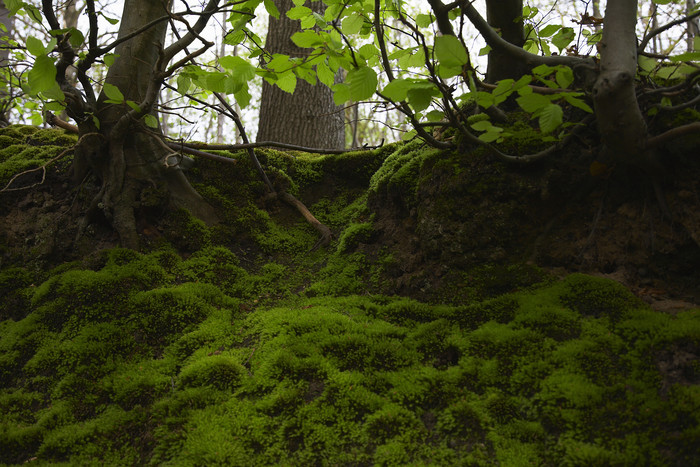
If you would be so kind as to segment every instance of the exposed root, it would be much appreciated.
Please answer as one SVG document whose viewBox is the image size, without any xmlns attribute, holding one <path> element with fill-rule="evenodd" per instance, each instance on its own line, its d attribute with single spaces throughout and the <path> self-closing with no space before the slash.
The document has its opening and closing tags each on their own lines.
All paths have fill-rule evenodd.
<svg viewBox="0 0 700 467">
<path fill-rule="evenodd" d="M 281 199 L 291 206 L 295 207 L 310 224 L 319 232 L 321 236 L 319 239 L 309 251 L 314 251 L 320 247 L 327 246 L 330 242 L 332 238 L 332 232 L 328 227 L 316 219 L 304 204 L 288 192 L 282 192 L 278 194 Z"/>
</svg>

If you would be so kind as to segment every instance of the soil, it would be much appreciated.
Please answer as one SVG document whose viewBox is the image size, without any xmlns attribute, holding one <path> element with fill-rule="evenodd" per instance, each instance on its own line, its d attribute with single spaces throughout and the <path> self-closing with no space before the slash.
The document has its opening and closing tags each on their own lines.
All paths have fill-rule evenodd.
<svg viewBox="0 0 700 467">
<path fill-rule="evenodd" d="M 369 205 L 375 216 L 376 236 L 359 247 L 371 260 L 390 250 L 394 256 L 382 293 L 407 295 L 430 301 L 443 300 L 450 284 L 486 264 L 503 265 L 519 263 L 536 265 L 559 277 L 578 271 L 608 277 L 621 282 L 657 310 L 674 313 L 700 304 L 700 163 L 691 157 L 694 147 L 675 153 L 671 170 L 658 183 L 664 196 L 658 196 L 649 177 L 606 166 L 603 171 L 583 144 L 574 148 L 564 157 L 524 170 L 501 166 L 483 154 L 455 155 L 453 160 L 442 158 L 426 159 L 418 172 L 414 195 L 408 196 L 398 188 L 370 194 Z M 85 208 L 97 188 L 87 181 L 77 189 L 71 187 L 66 163 L 49 168 L 46 182 L 29 190 L 3 193 L 0 197 L 0 268 L 15 263 L 46 269 L 67 261 L 82 259 L 94 251 L 117 246 L 118 237 L 103 218 L 85 218 Z M 159 212 L 142 210 L 141 235 L 146 245 L 168 228 Z M 316 194 L 334 191 L 328 184 L 338 182 L 329 176 L 312 189 Z M 300 197 L 308 206 L 317 195 L 303 192 Z M 283 206 L 271 215 L 289 217 Z"/>
</svg>

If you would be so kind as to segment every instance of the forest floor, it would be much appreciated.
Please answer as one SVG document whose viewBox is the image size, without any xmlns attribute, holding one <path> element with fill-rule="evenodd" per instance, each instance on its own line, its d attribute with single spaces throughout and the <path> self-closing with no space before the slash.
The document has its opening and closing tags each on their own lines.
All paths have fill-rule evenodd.
<svg viewBox="0 0 700 467">
<path fill-rule="evenodd" d="M 210 227 L 182 212 L 168 212 L 156 187 L 138 202 L 142 252 L 119 249 L 118 238 L 104 218 L 85 212 L 99 185 L 88 177 L 76 189 L 69 179 L 70 155 L 48 166 L 44 182 L 28 189 L 0 193 L 0 388 L 0 463 L 210 464 L 245 465 L 295 464 L 570 465 L 691 465 L 698 460 L 700 430 L 700 163 L 696 157 L 697 141 L 666 148 L 670 170 L 656 180 L 600 163 L 584 136 L 580 143 L 546 163 L 524 169 L 500 165 L 481 152 L 445 153 L 415 142 L 337 156 L 321 156 L 262 150 L 258 154 L 276 187 L 293 191 L 334 234 L 332 245 L 312 252 L 316 232 L 291 208 L 265 196 L 265 189 L 244 154 L 225 154 L 239 161 L 230 167 L 202 160 L 187 174 L 198 190 L 220 212 L 221 224 Z M 55 156 L 76 141 L 61 131 L 12 127 L 0 131 L 0 183 Z M 41 182 L 42 172 L 30 172 L 14 180 L 12 188 Z M 523 140 L 524 150 L 536 150 L 540 142 Z"/>
</svg>

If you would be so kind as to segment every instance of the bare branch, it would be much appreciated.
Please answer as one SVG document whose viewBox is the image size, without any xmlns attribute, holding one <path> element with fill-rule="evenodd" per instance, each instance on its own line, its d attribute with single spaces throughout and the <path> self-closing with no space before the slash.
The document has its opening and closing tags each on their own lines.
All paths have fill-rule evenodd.
<svg viewBox="0 0 700 467">
<path fill-rule="evenodd" d="M 489 26 L 486 20 L 482 17 L 469 0 L 463 0 L 461 4 L 463 11 L 481 34 L 488 45 L 510 55 L 515 59 L 523 62 L 532 67 L 543 64 L 551 66 L 564 65 L 571 67 L 571 68 L 583 66 L 593 67 L 596 64 L 592 58 L 586 58 L 571 56 L 541 56 L 530 53 L 519 47 L 512 44 L 501 38 L 495 30 Z"/>
<path fill-rule="evenodd" d="M 661 134 L 648 139 L 646 146 L 648 148 L 653 148 L 670 140 L 677 138 L 686 134 L 695 132 L 696 133 L 700 132 L 700 122 L 695 122 L 677 127 L 667 131 Z"/>
<path fill-rule="evenodd" d="M 637 52 L 640 54 L 642 53 L 652 38 L 674 26 L 687 22 L 691 20 L 700 16 L 700 10 L 699 10 L 691 14 L 681 18 L 673 21 L 650 31 L 642 40 L 637 48 Z"/>
</svg>

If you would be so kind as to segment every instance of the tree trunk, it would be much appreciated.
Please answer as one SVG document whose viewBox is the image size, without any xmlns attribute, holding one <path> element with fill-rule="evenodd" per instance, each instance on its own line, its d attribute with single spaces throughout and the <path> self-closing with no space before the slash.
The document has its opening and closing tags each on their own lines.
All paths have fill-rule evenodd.
<svg viewBox="0 0 700 467">
<path fill-rule="evenodd" d="M 522 17 L 523 11 L 523 0 L 487 0 L 487 20 L 489 25 L 500 33 L 501 37 L 510 43 L 519 47 L 523 46 L 525 41 Z M 513 60 L 512 56 L 502 51 L 496 50 L 491 50 L 488 55 L 488 64 L 485 82 L 494 83 L 503 79 L 518 79 L 529 72 L 529 68 L 519 61 Z"/>
<path fill-rule="evenodd" d="M 9 51 L 8 44 L 5 40 L 0 40 L 0 126 L 5 126 L 9 122 L 7 113 L 10 107 L 11 101 L 9 79 Z M 14 27 L 14 23 L 13 18 L 9 17 L 9 12 L 3 1 L 0 5 L 0 24 L 4 25 L 7 32 L 0 31 L 0 37 L 5 36 L 12 38 Z"/>
<path fill-rule="evenodd" d="M 104 92 L 99 98 L 96 114 L 100 122 L 99 133 L 103 138 L 92 137 L 92 144 L 81 152 L 101 179 L 103 186 L 99 198 L 99 205 L 120 235 L 122 246 L 136 249 L 139 243 L 134 210 L 138 208 L 142 188 L 147 186 L 160 188 L 169 193 L 172 206 L 188 209 L 192 214 L 210 223 L 216 222 L 215 212 L 194 190 L 178 167 L 166 167 L 164 161 L 169 151 L 152 135 L 144 131 L 141 123 L 121 119 L 130 109 L 127 105 L 106 103 Z M 155 65 L 163 48 L 168 21 L 161 21 L 143 33 L 119 45 L 115 50 L 117 58 L 107 73 L 106 82 L 117 87 L 127 99 L 139 103 L 148 97 L 149 86 L 153 86 L 153 73 Z M 125 0 L 119 33 L 121 37 L 159 18 L 164 18 L 167 14 L 164 2 L 157 1 Z M 80 126 L 81 135 L 97 132 L 89 119 Z M 160 129 L 152 130 L 156 137 L 160 135 Z"/>
<path fill-rule="evenodd" d="M 654 173 L 655 165 L 650 153 L 645 150 L 647 134 L 646 125 L 636 98 L 634 80 L 637 67 L 637 40 L 635 32 L 637 17 L 637 0 L 608 0 L 602 39 L 599 45 L 600 59 L 600 72 L 593 89 L 593 96 L 599 131 L 606 148 L 607 155 L 613 160 L 640 167 L 650 173 Z"/>
<path fill-rule="evenodd" d="M 334 104 L 331 90 L 320 82 L 314 86 L 299 78 L 294 93 L 290 94 L 264 81 L 262 90 L 257 141 L 274 141 L 309 147 L 340 149 L 345 148 L 345 135 L 342 109 Z M 289 37 L 300 30 L 299 20 L 290 20 L 285 13 L 295 5 L 291 0 L 275 0 L 280 13 L 280 20 L 270 17 L 266 47 L 267 52 L 284 54 L 293 57 L 305 56 L 306 52 L 294 44 Z M 311 8 L 321 12 L 324 5 L 320 2 L 313 2 Z"/>
</svg>

